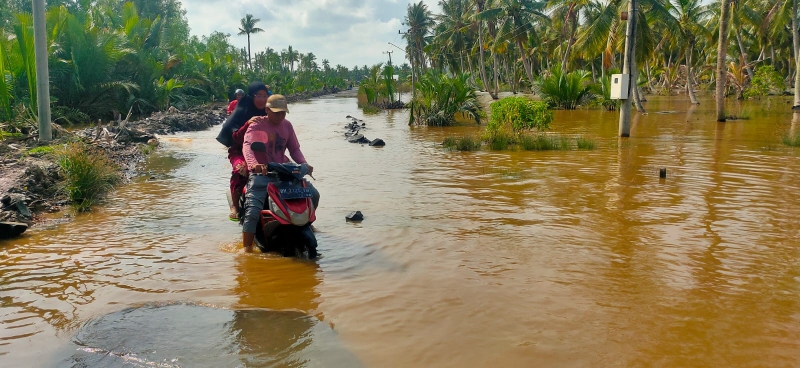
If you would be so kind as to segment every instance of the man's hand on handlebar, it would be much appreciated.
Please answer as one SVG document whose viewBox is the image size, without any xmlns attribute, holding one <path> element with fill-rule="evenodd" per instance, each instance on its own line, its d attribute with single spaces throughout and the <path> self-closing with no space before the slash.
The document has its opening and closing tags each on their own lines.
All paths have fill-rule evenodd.
<svg viewBox="0 0 800 368">
<path fill-rule="evenodd" d="M 257 164 L 252 167 L 251 172 L 258 174 L 267 174 L 267 169 L 266 165 L 262 164 Z"/>
</svg>

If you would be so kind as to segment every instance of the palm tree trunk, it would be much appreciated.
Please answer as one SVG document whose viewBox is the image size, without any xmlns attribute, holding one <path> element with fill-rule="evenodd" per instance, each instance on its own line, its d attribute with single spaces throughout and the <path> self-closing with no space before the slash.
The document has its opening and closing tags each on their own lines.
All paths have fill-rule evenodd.
<svg viewBox="0 0 800 368">
<path fill-rule="evenodd" d="M 532 88 L 533 82 L 533 76 L 531 63 L 527 60 L 523 47 L 522 42 L 518 40 L 517 39 L 517 44 L 520 51 L 520 55 L 522 60 L 524 69 L 527 76 L 530 84 L 530 88 Z"/>
<path fill-rule="evenodd" d="M 574 42 L 577 25 L 577 18 L 575 14 L 571 14 L 570 17 L 571 26 L 570 35 L 565 52 L 562 59 L 561 68 L 562 73 L 566 73 L 566 68 L 569 54 L 571 50 L 572 45 Z"/>
<path fill-rule="evenodd" d="M 686 57 L 687 75 L 686 86 L 689 97 L 692 104 L 700 104 L 696 97 L 692 86 L 693 82 L 692 71 L 692 53 L 691 46 L 692 42 L 687 42 Z"/>
<path fill-rule="evenodd" d="M 745 69 L 747 73 L 751 80 L 754 78 L 754 73 L 752 69 L 748 64 L 749 61 L 746 52 L 741 38 L 740 29 L 736 27 L 736 33 L 735 33 L 737 40 L 738 45 L 743 59 Z"/>
<path fill-rule="evenodd" d="M 800 108 L 800 33 L 797 22 L 798 0 L 792 0 L 793 2 L 792 20 L 793 36 L 793 49 L 795 60 L 795 70 L 794 93 L 794 98 L 793 109 Z"/>
<path fill-rule="evenodd" d="M 475 85 L 478 83 L 475 83 L 475 75 L 473 66 L 473 62 L 471 57 L 470 54 L 467 54 L 467 62 L 469 70 L 470 76 L 470 81 Z"/>
<path fill-rule="evenodd" d="M 601 55 L 601 79 L 604 79 L 605 77 L 605 52 L 602 52 Z"/>
<path fill-rule="evenodd" d="M 631 74 L 630 81 L 633 86 L 630 86 L 633 96 L 634 103 L 636 107 L 638 113 L 646 113 L 641 101 L 641 98 L 639 94 L 638 83 L 638 69 L 636 57 L 636 43 L 634 40 L 631 44 L 630 54 L 631 52 L 630 61 L 630 68 Z M 636 21 L 638 21 L 638 13 Z"/>
<path fill-rule="evenodd" d="M 483 45 L 483 34 L 482 30 L 483 22 L 479 20 L 478 34 L 479 50 L 479 70 L 484 88 L 487 92 L 490 92 L 490 86 L 487 79 L 485 69 L 485 63 Z"/>
<path fill-rule="evenodd" d="M 728 39 L 729 7 L 729 0 L 721 0 L 721 9 L 719 35 L 717 52 L 716 79 L 716 104 L 717 122 L 726 122 L 725 107 L 725 96 L 727 77 L 727 71 L 725 65 L 725 61 L 727 50 Z"/>
<path fill-rule="evenodd" d="M 641 97 L 637 83 L 638 75 L 638 69 L 634 68 L 631 78 L 631 83 L 633 83 L 632 90 L 634 103 L 636 107 L 638 113 L 647 113 L 643 106 Z"/>
<path fill-rule="evenodd" d="M 247 33 L 248 47 L 248 64 L 250 69 L 252 70 L 251 50 L 250 37 L 250 33 Z"/>
<path fill-rule="evenodd" d="M 494 85 L 494 92 L 493 99 L 499 99 L 499 70 L 497 60 L 497 56 L 495 52 L 492 53 L 493 59 L 493 67 L 494 81 L 493 79 Z"/>
</svg>

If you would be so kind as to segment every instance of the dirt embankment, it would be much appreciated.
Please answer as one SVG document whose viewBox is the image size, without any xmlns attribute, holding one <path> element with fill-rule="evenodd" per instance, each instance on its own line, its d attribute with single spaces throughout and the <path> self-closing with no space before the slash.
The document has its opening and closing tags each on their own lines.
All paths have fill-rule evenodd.
<svg viewBox="0 0 800 368">
<path fill-rule="evenodd" d="M 61 175 L 55 156 L 32 136 L 0 141 L 0 222 L 18 222 L 30 225 L 42 221 L 41 213 L 57 211 L 69 203 L 61 188 Z M 54 124 L 53 141 L 48 145 L 57 146 L 78 138 L 91 144 L 109 156 L 120 168 L 126 181 L 136 174 L 137 166 L 145 157 L 142 149 L 147 146 L 158 146 L 157 135 L 165 135 L 177 132 L 203 130 L 222 123 L 226 117 L 224 104 L 198 106 L 186 111 L 180 111 L 173 109 L 136 121 L 123 121 L 68 131 Z"/>
</svg>

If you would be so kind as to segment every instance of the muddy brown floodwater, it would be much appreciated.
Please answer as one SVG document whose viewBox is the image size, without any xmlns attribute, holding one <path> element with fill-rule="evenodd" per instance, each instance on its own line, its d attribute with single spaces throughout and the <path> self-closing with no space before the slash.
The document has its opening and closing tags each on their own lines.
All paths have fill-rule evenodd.
<svg viewBox="0 0 800 368">
<path fill-rule="evenodd" d="M 646 105 L 650 114 L 633 116 L 631 139 L 616 139 L 618 114 L 593 110 L 557 111 L 553 132 L 594 137 L 597 149 L 541 152 L 448 152 L 439 145 L 447 135 L 478 133 L 478 127 L 432 128 L 407 126 L 407 112 L 397 111 L 364 117 L 367 138 L 384 138 L 387 147 L 377 148 L 346 143 L 341 135 L 348 114 L 361 116 L 353 98 L 332 98 L 292 104 L 288 118 L 294 123 L 306 156 L 314 167 L 322 199 L 317 222 L 321 260 L 308 262 L 240 251 L 238 224 L 228 221 L 225 194 L 229 169 L 223 148 L 213 140 L 217 130 L 166 136 L 159 154 L 148 163 L 150 174 L 116 191 L 105 206 L 65 224 L 31 230 L 22 238 L 0 243 L 0 366 L 330 366 L 403 367 L 655 366 L 799 366 L 800 357 L 800 149 L 782 145 L 780 137 L 797 129 L 784 99 L 774 99 L 729 106 L 733 112 L 750 114 L 750 119 L 716 124 L 711 100 L 692 108 L 681 98 L 654 97 Z M 358 209 L 366 215 L 363 223 L 345 223 L 344 215 Z M 667 167 L 667 179 L 658 178 L 661 167 Z"/>
</svg>

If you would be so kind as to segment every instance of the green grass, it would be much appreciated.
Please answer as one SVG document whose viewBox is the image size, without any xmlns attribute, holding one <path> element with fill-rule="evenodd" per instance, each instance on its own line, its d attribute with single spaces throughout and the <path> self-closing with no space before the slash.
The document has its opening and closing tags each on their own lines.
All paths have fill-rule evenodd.
<svg viewBox="0 0 800 368">
<path fill-rule="evenodd" d="M 594 139 L 582 136 L 577 136 L 576 141 L 578 149 L 592 150 L 596 148 L 596 144 L 594 140 Z"/>
<path fill-rule="evenodd" d="M 41 146 L 33 148 L 27 151 L 28 155 L 38 156 L 42 156 L 54 152 L 55 148 L 56 147 L 44 145 L 46 146 Z"/>
<path fill-rule="evenodd" d="M 148 144 L 139 144 L 138 147 L 141 153 L 146 156 L 151 154 L 156 151 L 156 146 Z"/>
<path fill-rule="evenodd" d="M 561 150 L 565 150 L 569 149 L 569 141 L 566 137 L 550 135 L 539 134 L 537 135 L 521 135 L 518 143 L 520 148 L 530 151 Z"/>
<path fill-rule="evenodd" d="M 478 138 L 471 136 L 464 136 L 458 137 L 453 136 L 449 137 L 446 137 L 443 142 L 443 147 L 448 148 L 455 149 L 461 151 L 475 151 L 481 149 L 481 142 Z"/>
<path fill-rule="evenodd" d="M 791 136 L 787 135 L 783 137 L 783 144 L 789 146 L 796 147 L 800 147 L 800 134 L 797 134 L 799 135 Z"/>
<path fill-rule="evenodd" d="M 88 211 L 95 204 L 120 181 L 119 169 L 104 153 L 82 142 L 75 142 L 63 146 L 55 151 L 64 181 L 63 190 L 78 211 Z"/>
</svg>

